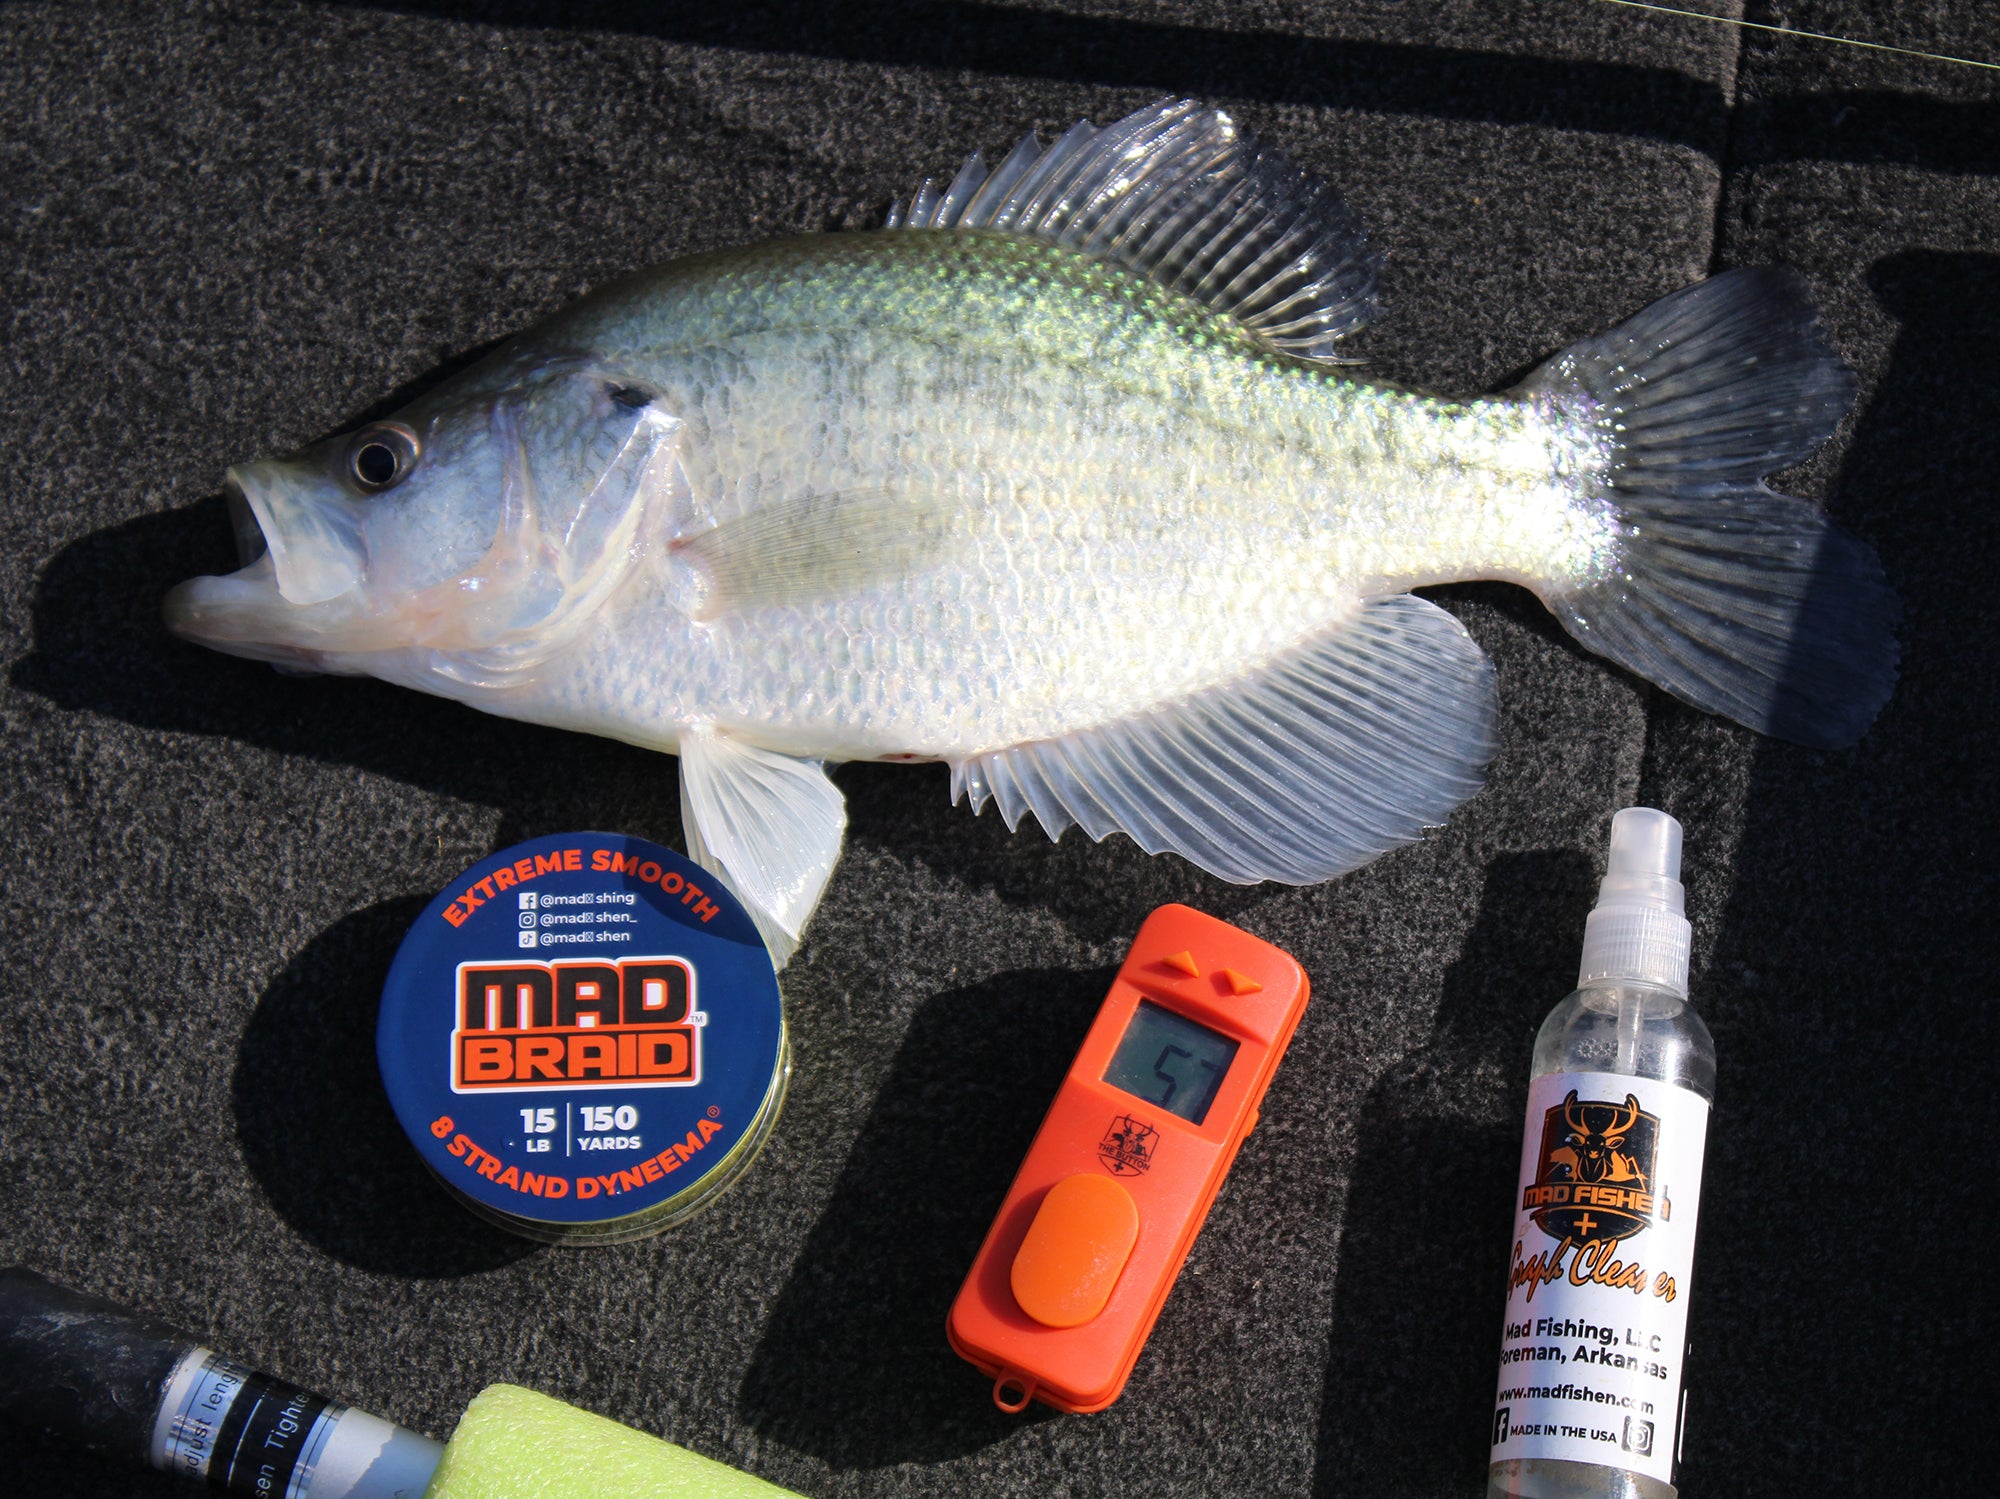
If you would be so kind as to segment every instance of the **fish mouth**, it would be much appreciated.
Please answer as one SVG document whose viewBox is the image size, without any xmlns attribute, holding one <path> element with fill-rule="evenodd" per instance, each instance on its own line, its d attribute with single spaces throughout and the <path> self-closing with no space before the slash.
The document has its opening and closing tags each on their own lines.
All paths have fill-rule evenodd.
<svg viewBox="0 0 2000 1499">
<path fill-rule="evenodd" d="M 250 558 L 268 553 L 274 570 L 277 590 L 286 603 L 301 607 L 327 604 L 352 593 L 364 579 L 366 553 L 360 516 L 354 503 L 300 478 L 296 465 L 268 460 L 243 464 L 230 469 L 224 482 L 240 553 Z"/>
<path fill-rule="evenodd" d="M 163 619 L 169 631 L 182 639 L 233 655 L 270 662 L 281 669 L 305 674 L 324 671 L 320 653 L 298 642 L 276 637 L 286 627 L 269 552 L 234 573 L 191 578 L 170 590 L 163 603 Z"/>
<path fill-rule="evenodd" d="M 288 507 L 273 502 L 278 489 L 252 464 L 228 471 L 223 492 L 240 565 L 236 572 L 192 578 L 171 589 L 163 603 L 164 624 L 176 636 L 229 654 L 266 661 L 288 674 L 315 674 L 329 670 L 323 645 L 331 622 L 324 604 L 352 589 L 353 571 L 337 566 L 299 566 L 303 546 L 287 542 L 279 517 Z"/>
<path fill-rule="evenodd" d="M 240 568 L 247 568 L 269 553 L 269 545 L 261 525 L 240 484 L 233 474 L 225 480 L 225 501 Z"/>
</svg>

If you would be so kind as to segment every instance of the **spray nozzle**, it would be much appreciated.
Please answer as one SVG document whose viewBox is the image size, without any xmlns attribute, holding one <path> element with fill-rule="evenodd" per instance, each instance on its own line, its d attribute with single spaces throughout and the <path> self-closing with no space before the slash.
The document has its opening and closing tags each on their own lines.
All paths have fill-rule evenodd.
<svg viewBox="0 0 2000 1499">
<path fill-rule="evenodd" d="M 1653 906 L 1679 914 L 1684 912 L 1684 892 L 1679 880 L 1682 839 L 1682 827 L 1669 815 L 1651 808 L 1633 807 L 1614 813 L 1606 876 L 1600 886 L 1598 908 L 1607 904 Z"/>
<path fill-rule="evenodd" d="M 1661 811 L 1642 807 L 1630 807 L 1617 812 L 1612 819 L 1608 871 L 1611 876 L 1651 875 L 1678 882 L 1682 848 L 1682 828 L 1675 819 Z"/>
<path fill-rule="evenodd" d="M 1683 829 L 1673 817 L 1652 808 L 1634 807 L 1621 810 L 1613 816 L 1607 872 L 1600 886 L 1598 901 L 1587 923 L 1578 985 L 1601 981 L 1631 980 L 1665 985 L 1684 996 L 1687 991 L 1687 966 L 1691 932 L 1684 915 L 1684 891 L 1679 879 Z"/>
</svg>

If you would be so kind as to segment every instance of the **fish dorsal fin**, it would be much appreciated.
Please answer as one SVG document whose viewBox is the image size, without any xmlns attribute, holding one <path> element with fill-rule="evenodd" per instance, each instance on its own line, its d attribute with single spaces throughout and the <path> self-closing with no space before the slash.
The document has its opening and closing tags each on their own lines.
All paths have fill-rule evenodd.
<svg viewBox="0 0 2000 1499">
<path fill-rule="evenodd" d="M 1096 840 L 1122 830 L 1149 852 L 1174 851 L 1223 880 L 1311 884 L 1333 877 L 1418 836 L 1478 790 L 1496 742 L 1493 672 L 1482 652 L 1449 613 L 1411 594 L 1364 601 L 1337 629 L 1296 647 L 1245 676 L 1127 718 L 1054 739 L 979 754 L 952 764 L 953 799 L 968 795 L 976 811 L 994 799 L 1011 829 L 1031 810 L 1052 838 L 1074 821 Z"/>
<path fill-rule="evenodd" d="M 754 746 L 713 729 L 699 728 L 684 732 L 680 746 L 683 827 L 691 859 L 718 875 L 745 905 L 780 970 L 791 957 L 839 857 L 846 825 L 843 796 L 827 777 L 822 763 Z"/>
<path fill-rule="evenodd" d="M 1032 132 L 991 172 L 976 152 L 942 193 L 927 179 L 905 214 L 892 211 L 888 227 L 914 229 L 989 229 L 1050 241 L 1141 273 L 1240 322 L 1276 349 L 1307 359 L 1339 360 L 1338 340 L 1370 320 L 1374 308 L 1375 266 L 1362 229 L 1332 188 L 1241 132 L 1227 113 L 1192 101 L 1162 101 L 1101 129 L 1081 120 L 1046 150 Z"/>
</svg>

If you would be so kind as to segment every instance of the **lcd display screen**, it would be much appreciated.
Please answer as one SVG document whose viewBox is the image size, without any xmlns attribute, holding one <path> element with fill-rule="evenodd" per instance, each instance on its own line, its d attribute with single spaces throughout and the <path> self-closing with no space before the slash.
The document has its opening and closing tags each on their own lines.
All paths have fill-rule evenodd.
<svg viewBox="0 0 2000 1499">
<path fill-rule="evenodd" d="M 1197 1125 L 1203 1122 L 1240 1043 L 1151 1002 L 1142 1000 L 1119 1042 L 1102 1080 Z"/>
</svg>

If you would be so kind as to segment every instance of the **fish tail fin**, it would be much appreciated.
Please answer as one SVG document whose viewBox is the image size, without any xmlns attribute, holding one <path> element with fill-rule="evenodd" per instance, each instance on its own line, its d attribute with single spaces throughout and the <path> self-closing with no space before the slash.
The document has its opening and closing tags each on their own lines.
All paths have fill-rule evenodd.
<svg viewBox="0 0 2000 1499">
<path fill-rule="evenodd" d="M 1598 493 L 1615 509 L 1618 556 L 1599 578 L 1545 588 L 1544 599 L 1578 641 L 1694 705 L 1772 735 L 1823 749 L 1850 745 L 1865 731 L 1894 689 L 1898 652 L 1893 632 L 1899 606 L 1872 548 L 1836 525 L 1818 505 L 1767 488 L 1763 476 L 1802 460 L 1826 441 L 1853 403 L 1857 384 L 1821 324 L 1803 276 L 1784 267 L 1735 270 L 1670 295 L 1616 328 L 1552 357 L 1519 390 L 1583 417 L 1603 435 L 1607 455 Z"/>
</svg>

